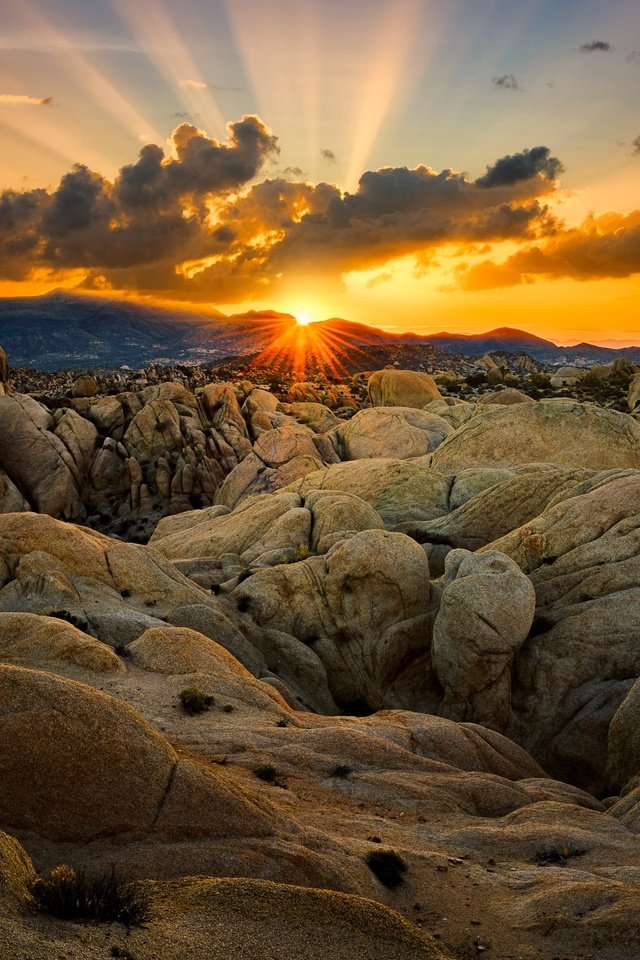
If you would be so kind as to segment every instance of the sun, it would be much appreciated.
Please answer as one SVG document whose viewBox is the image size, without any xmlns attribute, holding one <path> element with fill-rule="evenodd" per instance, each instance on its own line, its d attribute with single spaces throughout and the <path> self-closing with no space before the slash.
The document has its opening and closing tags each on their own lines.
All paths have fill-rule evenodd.
<svg viewBox="0 0 640 960">
<path fill-rule="evenodd" d="M 307 326 L 313 322 L 311 315 L 306 312 L 298 311 L 293 314 L 296 322 L 299 326 Z"/>
</svg>

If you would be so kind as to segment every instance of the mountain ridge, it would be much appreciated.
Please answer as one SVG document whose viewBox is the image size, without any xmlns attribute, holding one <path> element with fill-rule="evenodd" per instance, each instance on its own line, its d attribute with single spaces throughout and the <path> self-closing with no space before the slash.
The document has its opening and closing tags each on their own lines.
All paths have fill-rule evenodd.
<svg viewBox="0 0 640 960">
<path fill-rule="evenodd" d="M 254 354 L 269 348 L 294 327 L 296 322 L 292 315 L 272 310 L 252 310 L 228 316 L 212 307 L 199 310 L 108 297 L 65 290 L 56 290 L 40 296 L 0 298 L 0 342 L 13 365 L 48 370 L 89 367 L 145 366 L 151 363 L 214 363 L 226 357 Z M 397 333 L 336 317 L 312 324 L 325 339 L 342 349 L 361 346 L 429 345 L 441 352 L 476 357 L 495 352 L 526 353 L 538 360 L 548 362 L 571 361 L 581 357 L 592 362 L 608 362 L 620 357 L 640 361 L 640 346 L 613 348 L 584 343 L 566 347 L 514 327 L 499 327 L 481 334 L 452 334 L 445 331 L 435 334 Z"/>
</svg>

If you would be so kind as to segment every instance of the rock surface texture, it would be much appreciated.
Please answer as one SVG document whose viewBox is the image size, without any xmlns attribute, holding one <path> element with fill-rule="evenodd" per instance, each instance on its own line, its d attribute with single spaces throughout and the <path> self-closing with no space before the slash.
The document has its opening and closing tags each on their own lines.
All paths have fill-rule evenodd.
<svg viewBox="0 0 640 960">
<path fill-rule="evenodd" d="M 369 407 L 338 385 L 299 381 L 284 401 L 249 381 L 203 383 L 195 393 L 178 379 L 104 394 L 100 377 L 80 377 L 60 403 L 0 389 L 0 959 L 123 958 L 185 960 L 210 954 L 304 960 L 460 960 L 476 956 L 635 960 L 639 952 L 640 830 L 640 426 L 634 416 L 570 399 L 533 401 L 508 387 L 478 401 L 444 398 L 429 375 L 390 369 L 368 377 Z M 91 873 L 112 868 L 143 884 L 154 914 L 145 929 L 75 925 L 28 912 L 33 876 L 62 862 Z M 382 883 L 372 854 L 391 851 L 397 883 Z"/>
</svg>

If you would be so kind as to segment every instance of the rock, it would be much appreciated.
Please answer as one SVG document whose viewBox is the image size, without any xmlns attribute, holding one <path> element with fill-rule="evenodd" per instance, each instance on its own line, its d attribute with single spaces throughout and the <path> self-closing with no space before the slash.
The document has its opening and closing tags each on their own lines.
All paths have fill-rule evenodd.
<svg viewBox="0 0 640 960">
<path fill-rule="evenodd" d="M 387 406 L 362 410 L 336 430 L 337 442 L 344 461 L 389 456 L 399 459 L 406 459 L 423 455 L 433 450 L 454 430 L 446 420 L 430 412 L 409 408 Z"/>
<path fill-rule="evenodd" d="M 161 806 L 177 756 L 167 743 L 128 706 L 90 688 L 37 671 L 0 664 L 0 768 L 3 774 L 3 789 L 0 795 L 0 821 L 5 827 L 32 831 L 55 840 L 87 841 L 101 835 L 148 830 Z"/>
<path fill-rule="evenodd" d="M 30 510 L 31 506 L 11 479 L 3 470 L 0 470 L 0 513 L 5 513 L 22 512 Z"/>
<path fill-rule="evenodd" d="M 443 543 L 452 548 L 475 550 L 496 540 L 538 516 L 549 506 L 583 491 L 585 482 L 591 481 L 595 475 L 593 471 L 543 466 L 538 469 L 529 469 L 525 472 L 506 471 L 506 479 L 503 472 L 482 468 L 463 471 L 456 476 L 450 498 L 451 512 L 433 520 L 400 524 L 398 529 L 423 543 Z"/>
<path fill-rule="evenodd" d="M 371 402 L 375 407 L 403 407 L 422 408 L 431 401 L 441 399 L 441 395 L 433 378 L 427 374 L 413 371 L 385 369 L 374 373 L 368 379 L 368 391 Z"/>
<path fill-rule="evenodd" d="M 304 497 L 313 490 L 329 490 L 351 493 L 368 503 L 379 515 L 387 527 L 392 528 L 403 521 L 434 518 L 446 513 L 448 508 L 448 495 L 451 483 L 445 476 L 411 462 L 387 458 L 374 458 L 329 466 L 322 470 L 314 471 L 292 484 L 289 488 Z"/>
<path fill-rule="evenodd" d="M 180 448 L 182 444 L 179 415 L 174 405 L 168 399 L 158 399 L 149 401 L 133 419 L 124 436 L 124 442 L 130 455 L 135 456 L 140 463 L 147 463 Z"/>
<path fill-rule="evenodd" d="M 511 666 L 514 658 L 529 634 L 535 610 L 535 592 L 531 583 L 512 560 L 496 551 L 490 551 L 477 555 L 461 550 L 453 550 L 446 559 L 443 593 L 433 632 L 432 658 L 437 675 L 445 691 L 445 698 L 440 713 L 455 720 L 469 720 L 497 730 L 504 729 L 509 718 L 511 702 Z"/>
<path fill-rule="evenodd" d="M 0 346 L 0 395 L 6 395 L 10 393 L 9 374 L 9 367 L 7 357 L 5 352 Z"/>
<path fill-rule="evenodd" d="M 506 387 L 500 390 L 482 395 L 478 401 L 479 405 L 490 405 L 495 404 L 509 406 L 518 403 L 534 403 L 534 400 L 518 389 Z"/>
<path fill-rule="evenodd" d="M 314 442 L 313 435 L 311 431 L 297 424 L 289 425 L 261 432 L 253 447 L 253 452 L 268 467 L 276 468 L 282 466 L 295 458 L 318 459 L 318 450 Z"/>
<path fill-rule="evenodd" d="M 584 377 L 588 373 L 588 369 L 569 366 L 564 366 L 555 370 L 550 380 L 550 385 L 554 388 L 559 388 L 565 386 L 571 386 Z"/>
<path fill-rule="evenodd" d="M 90 398 L 95 396 L 98 392 L 98 384 L 96 379 L 93 375 L 87 374 L 82 374 L 75 379 L 71 388 L 71 396 L 75 398 Z"/>
<path fill-rule="evenodd" d="M 56 421 L 55 434 L 64 444 L 72 458 L 75 469 L 75 478 L 79 489 L 81 489 L 87 478 L 98 441 L 98 432 L 93 423 L 81 416 L 73 410 L 69 409 L 62 412 L 56 412 Z"/>
<path fill-rule="evenodd" d="M 636 640 L 640 626 L 640 474 L 636 471 L 613 471 L 585 480 L 582 491 L 547 507 L 539 516 L 488 546 L 510 556 L 531 580 L 536 590 L 536 615 L 531 636 L 514 661 L 511 721 L 505 733 L 526 747 L 549 772 L 596 791 L 604 789 L 609 724 L 640 671 L 640 657 Z"/>
<path fill-rule="evenodd" d="M 640 374 L 636 374 L 630 382 L 629 385 L 627 399 L 629 410 L 634 411 L 640 401 Z"/>
<path fill-rule="evenodd" d="M 432 467 L 442 472 L 455 473 L 469 466 L 512 466 L 518 464 L 541 462 L 599 470 L 615 469 L 623 467 L 640 467 L 640 424 L 627 415 L 590 404 L 567 399 L 541 400 L 533 404 L 521 403 L 506 407 L 495 406 L 473 417 L 445 440 L 433 454 Z"/>
<path fill-rule="evenodd" d="M 424 406 L 424 410 L 440 417 L 449 422 L 455 430 L 471 417 L 476 408 L 476 404 L 456 398 L 447 397 L 440 400 L 432 401 Z"/>
<path fill-rule="evenodd" d="M 38 511 L 57 517 L 73 519 L 84 519 L 85 513 L 74 469 L 75 464 L 66 446 L 52 431 L 54 424 L 49 412 L 29 396 L 0 396 L 0 464 L 15 485 Z"/>
<path fill-rule="evenodd" d="M 23 916 L 31 900 L 29 889 L 30 883 L 36 877 L 31 860 L 26 852 L 14 838 L 0 831 L 0 915 L 3 919 L 11 915 Z M 3 941 L 0 937 L 0 947 Z"/>
<path fill-rule="evenodd" d="M 307 427 L 317 434 L 324 434 L 339 426 L 341 421 L 328 407 L 320 403 L 310 402 L 294 402 L 282 405 L 283 412 L 291 416 L 302 425 Z"/>
<path fill-rule="evenodd" d="M 627 782 L 640 773 L 640 680 L 636 680 L 611 719 L 608 731 L 607 782 L 613 792 L 618 792 Z"/>
<path fill-rule="evenodd" d="M 107 396 L 99 398 L 86 409 L 86 416 L 98 429 L 103 434 L 113 434 L 122 428 L 125 422 L 125 411 L 120 398 L 112 396 Z"/>
<path fill-rule="evenodd" d="M 377 529 L 359 533 L 333 547 L 324 557 L 312 558 L 296 564 L 256 572 L 237 587 L 232 595 L 239 608 L 247 609 L 254 621 L 262 627 L 287 633 L 311 645 L 326 667 L 331 695 L 347 710 L 366 703 L 373 709 L 380 708 L 400 671 L 429 644 L 423 619 L 429 608 L 429 570 L 424 552 L 407 537 Z"/>
<path fill-rule="evenodd" d="M 120 659 L 108 646 L 88 636 L 70 623 L 53 616 L 46 617 L 27 613 L 0 613 L 0 661 L 19 666 L 45 669 L 56 674 L 61 668 L 76 667 L 93 673 L 106 674 L 116 673 L 124 669 Z"/>
</svg>

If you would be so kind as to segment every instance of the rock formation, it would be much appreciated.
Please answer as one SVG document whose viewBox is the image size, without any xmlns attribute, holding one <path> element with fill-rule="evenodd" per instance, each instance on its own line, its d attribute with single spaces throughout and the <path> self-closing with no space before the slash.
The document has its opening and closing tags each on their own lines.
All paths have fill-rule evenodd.
<svg viewBox="0 0 640 960">
<path fill-rule="evenodd" d="M 262 956 L 430 958 L 446 960 L 500 949 L 502 955 L 630 960 L 637 955 L 640 831 L 640 427 L 632 415 L 569 399 L 533 401 L 505 387 L 480 402 L 443 399 L 428 376 L 384 369 L 368 380 L 374 406 L 355 411 L 315 382 L 295 384 L 286 402 L 248 381 L 204 383 L 195 393 L 176 380 L 102 396 L 100 376 L 54 404 L 19 393 L 0 395 L 0 863 L 0 955 L 24 960 L 62 954 L 76 959 L 120 945 L 120 933 L 90 928 L 81 944 L 58 922 L 25 914 L 33 872 L 65 860 L 90 870 L 115 867 L 143 880 L 154 902 L 154 920 L 121 945 L 139 960 L 205 954 L 211 936 L 232 953 L 245 941 Z M 397 889 L 385 888 L 366 863 L 379 844 L 401 856 L 407 871 Z M 205 708 L 193 717 L 181 707 L 180 693 L 200 690 Z"/>
</svg>

